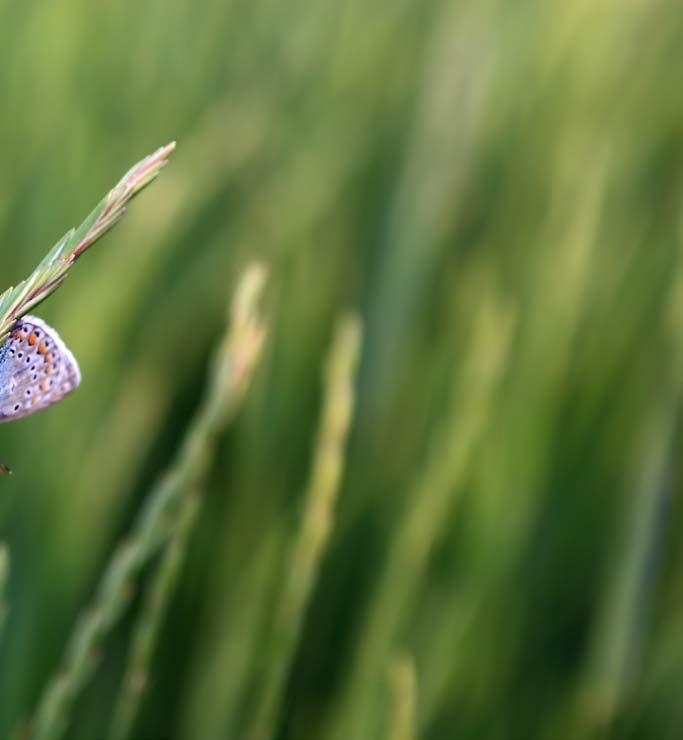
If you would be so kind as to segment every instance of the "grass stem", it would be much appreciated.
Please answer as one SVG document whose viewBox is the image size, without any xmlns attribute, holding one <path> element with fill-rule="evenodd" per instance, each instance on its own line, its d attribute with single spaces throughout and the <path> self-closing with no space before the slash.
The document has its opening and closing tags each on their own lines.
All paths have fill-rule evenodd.
<svg viewBox="0 0 683 740">
<path fill-rule="evenodd" d="M 389 667 L 389 679 L 391 700 L 390 709 L 388 740 L 415 740 L 416 730 L 417 680 L 414 660 L 411 656 L 401 655 L 394 658 Z"/>
<path fill-rule="evenodd" d="M 354 406 L 354 379 L 361 343 L 361 324 L 357 316 L 351 315 L 341 319 L 336 330 L 326 363 L 324 403 L 309 481 L 306 492 L 302 525 L 293 548 L 290 564 L 276 614 L 272 648 L 263 684 L 256 702 L 256 708 L 248 737 L 260 740 L 273 736 L 287 675 L 298 643 L 306 610 L 330 537 L 336 500 L 343 470 L 345 446 Z"/>
<path fill-rule="evenodd" d="M 230 327 L 216 354 L 210 374 L 208 391 L 188 431 L 172 469 L 154 487 L 129 537 L 117 548 L 105 570 L 93 602 L 78 621 L 68 645 L 61 669 L 48 685 L 38 705 L 29 734 L 35 740 L 58 740 L 66 730 L 75 700 L 88 681 L 96 664 L 97 649 L 120 618 L 128 602 L 134 579 L 161 547 L 183 532 L 187 516 L 186 501 L 199 489 L 208 470 L 219 434 L 233 417 L 245 395 L 253 368 L 260 355 L 265 335 L 265 327 L 258 313 L 258 303 L 265 280 L 265 269 L 258 264 L 247 271 L 239 284 L 232 307 Z M 160 616 L 154 610 L 151 616 L 142 617 L 148 621 L 155 628 Z M 151 651 L 145 649 L 143 657 L 146 662 Z M 133 653 L 133 660 L 140 660 L 139 653 Z M 138 664 L 134 670 L 146 670 Z"/>
</svg>

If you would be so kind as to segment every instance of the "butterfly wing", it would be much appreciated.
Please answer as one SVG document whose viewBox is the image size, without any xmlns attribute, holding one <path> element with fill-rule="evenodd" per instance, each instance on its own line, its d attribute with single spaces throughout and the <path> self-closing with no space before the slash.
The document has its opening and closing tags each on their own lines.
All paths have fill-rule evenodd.
<svg viewBox="0 0 683 740">
<path fill-rule="evenodd" d="M 0 422 L 10 421 L 33 413 L 56 403 L 78 387 L 81 377 L 77 362 L 55 330 L 39 318 L 28 315 L 16 322 L 10 335 L 0 348 Z"/>
</svg>

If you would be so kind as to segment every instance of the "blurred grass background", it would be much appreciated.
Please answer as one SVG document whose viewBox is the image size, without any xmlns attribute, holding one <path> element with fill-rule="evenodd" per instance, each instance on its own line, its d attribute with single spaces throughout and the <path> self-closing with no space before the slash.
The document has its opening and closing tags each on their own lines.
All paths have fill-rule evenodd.
<svg viewBox="0 0 683 740">
<path fill-rule="evenodd" d="M 298 579 L 293 567 L 323 399 L 322 368 L 339 315 L 356 308 L 364 324 L 356 407 L 331 529 L 272 721 L 277 738 L 493 738 L 679 738 L 683 721 L 683 601 L 679 493 L 679 410 L 683 365 L 682 123 L 683 11 L 677 2 L 443 0 L 188 2 L 0 3 L 0 254 L 4 287 L 23 278 L 67 228 L 78 223 L 131 164 L 173 138 L 179 147 L 160 179 L 135 202 L 125 220 L 74 269 L 66 285 L 37 312 L 57 328 L 79 359 L 84 379 L 78 392 L 50 411 L 0 428 L 0 448 L 16 474 L 0 481 L 0 536 L 9 548 L 8 614 L 0 646 L 0 737 L 30 715 L 117 542 L 124 537 L 158 474 L 169 466 L 202 394 L 209 357 L 223 332 L 225 305 L 244 267 L 256 256 L 271 267 L 266 306 L 270 334 L 245 407 L 221 443 L 161 636 L 134 738 L 255 738 L 280 649 L 283 586 Z M 75 708 L 68 738 L 101 738 L 108 732 L 147 573 L 123 622 L 102 646 L 100 668 Z"/>
</svg>

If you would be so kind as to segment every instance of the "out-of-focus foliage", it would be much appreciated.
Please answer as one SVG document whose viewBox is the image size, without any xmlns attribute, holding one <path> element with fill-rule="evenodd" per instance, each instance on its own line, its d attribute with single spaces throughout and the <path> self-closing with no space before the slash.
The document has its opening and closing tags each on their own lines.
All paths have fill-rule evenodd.
<svg viewBox="0 0 683 740">
<path fill-rule="evenodd" d="M 353 740 L 390 737 L 455 738 L 580 738 L 609 729 L 616 738 L 679 738 L 683 721 L 683 608 L 678 430 L 683 363 L 683 255 L 681 211 L 683 150 L 683 10 L 677 2 L 434 0 L 89 2 L 0 2 L 0 290 L 26 276 L 68 227 L 77 224 L 131 163 L 173 138 L 179 147 L 161 178 L 135 201 L 126 219 L 76 266 L 65 285 L 38 312 L 58 329 L 79 360 L 84 380 L 78 392 L 49 411 L 0 428 L 0 456 L 16 473 L 0 480 L 0 536 L 10 552 L 0 653 L 0 737 L 27 718 L 59 664 L 76 619 L 88 603 L 116 544 L 125 536 L 159 473 L 170 465 L 203 390 L 208 360 L 223 331 L 226 302 L 244 266 L 256 256 L 269 264 L 268 341 L 244 409 L 221 443 L 153 662 L 134 738 L 255 738 L 283 637 L 279 620 L 302 528 L 323 398 L 323 363 L 339 315 L 357 309 L 364 326 L 354 417 L 327 548 L 322 554 L 274 718 L 276 738 Z M 147 571 L 132 594 L 126 618 L 102 646 L 98 671 L 77 704 L 68 738 L 100 738 L 109 731 L 129 644 L 153 571 Z"/>
</svg>

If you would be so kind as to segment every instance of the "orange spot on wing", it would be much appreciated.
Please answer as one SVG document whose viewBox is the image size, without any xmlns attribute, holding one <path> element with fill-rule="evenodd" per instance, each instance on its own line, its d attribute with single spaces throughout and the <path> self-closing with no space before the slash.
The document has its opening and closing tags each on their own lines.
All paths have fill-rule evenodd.
<svg viewBox="0 0 683 740">
<path fill-rule="evenodd" d="M 47 353 L 45 357 L 45 362 L 50 363 L 51 363 L 53 359 L 51 353 Z"/>
<path fill-rule="evenodd" d="M 16 335 L 19 340 L 20 341 L 24 341 L 22 340 L 26 337 L 25 336 L 24 332 L 20 331 L 18 331 Z"/>
<path fill-rule="evenodd" d="M 37 352 L 40 354 L 45 354 L 47 348 L 44 342 L 40 342 Z"/>
<path fill-rule="evenodd" d="M 53 371 L 53 367 L 52 365 L 48 365 L 45 370 L 46 374 L 50 375 Z"/>
<path fill-rule="evenodd" d="M 35 334 L 31 333 L 28 338 L 28 343 L 31 345 L 35 345 L 37 341 L 37 338 Z"/>
<path fill-rule="evenodd" d="M 34 396 L 31 403 L 32 403 L 32 406 L 36 406 L 38 402 L 38 397 Z"/>
<path fill-rule="evenodd" d="M 48 387 L 48 382 L 45 378 L 39 384 L 40 390 L 43 391 L 47 391 Z"/>
</svg>

